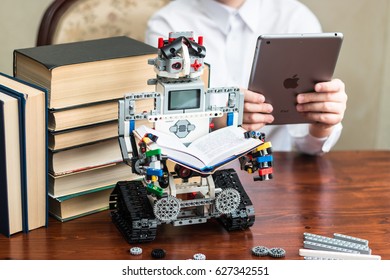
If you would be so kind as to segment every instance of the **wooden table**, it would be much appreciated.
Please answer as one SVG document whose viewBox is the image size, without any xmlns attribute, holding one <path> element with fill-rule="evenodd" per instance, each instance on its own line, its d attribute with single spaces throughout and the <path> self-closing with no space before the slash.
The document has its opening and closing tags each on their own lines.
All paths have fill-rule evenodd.
<svg viewBox="0 0 390 280">
<path fill-rule="evenodd" d="M 381 255 L 383 259 L 390 259 L 390 151 L 335 151 L 320 157 L 314 157 L 299 155 L 295 153 L 275 153 L 274 179 L 266 182 L 254 182 L 250 174 L 240 173 L 241 180 L 254 204 L 256 212 L 256 220 L 254 226 L 245 231 L 228 232 L 214 220 L 205 224 L 179 227 L 165 225 L 159 226 L 156 240 L 150 243 L 136 245 L 143 248 L 143 255 L 135 257 L 129 254 L 129 250 L 132 246 L 125 241 L 111 221 L 108 211 L 102 212 L 63 223 L 50 218 L 49 227 L 37 229 L 27 234 L 17 234 L 9 238 L 0 236 L 0 259 L 123 259 L 151 259 L 150 253 L 153 248 L 162 248 L 167 251 L 166 259 L 187 259 L 200 252 L 206 255 L 208 259 L 256 259 L 251 253 L 251 247 L 259 245 L 284 248 L 287 252 L 285 259 L 302 259 L 297 252 L 302 248 L 303 233 L 308 232 L 332 237 L 335 232 L 368 239 L 373 254 Z"/>
</svg>

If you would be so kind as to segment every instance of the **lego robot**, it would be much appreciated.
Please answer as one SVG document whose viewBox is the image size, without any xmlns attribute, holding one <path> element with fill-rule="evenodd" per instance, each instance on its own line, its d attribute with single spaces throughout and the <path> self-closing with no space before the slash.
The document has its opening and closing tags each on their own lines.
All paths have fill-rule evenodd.
<svg viewBox="0 0 390 280">
<path fill-rule="evenodd" d="M 196 139 L 210 132 L 214 119 L 223 118 L 227 126 L 240 126 L 242 122 L 244 95 L 238 88 L 230 87 L 205 89 L 204 83 L 201 78 L 203 71 L 206 52 L 202 36 L 195 42 L 192 32 L 171 32 L 167 40 L 160 38 L 158 42 L 158 58 L 148 60 L 149 64 L 154 66 L 157 78 L 148 80 L 148 84 L 155 84 L 156 92 L 130 93 L 125 95 L 123 100 L 119 100 L 119 142 L 124 161 L 132 167 L 132 172 L 141 176 L 139 180 L 118 182 L 110 196 L 110 207 L 112 220 L 129 243 L 149 242 L 155 239 L 158 225 L 171 224 L 179 226 L 203 223 L 212 218 L 218 219 L 228 231 L 247 229 L 253 225 L 255 218 L 254 208 L 234 169 L 228 169 L 204 172 L 194 170 L 185 165 L 173 162 L 159 149 L 151 149 L 151 143 L 156 143 L 158 137 L 151 132 L 141 136 L 134 133 L 139 121 L 147 122 L 154 130 L 174 135 L 184 144 L 190 143 Z M 272 178 L 272 150 L 270 142 L 264 142 L 264 134 L 257 131 L 248 131 L 244 133 L 245 138 L 257 138 L 261 140 L 261 144 L 240 158 L 241 168 L 250 173 L 258 173 L 254 180 L 267 180 Z M 153 99 L 154 109 L 146 112 L 137 110 L 137 102 L 147 99 Z"/>
</svg>

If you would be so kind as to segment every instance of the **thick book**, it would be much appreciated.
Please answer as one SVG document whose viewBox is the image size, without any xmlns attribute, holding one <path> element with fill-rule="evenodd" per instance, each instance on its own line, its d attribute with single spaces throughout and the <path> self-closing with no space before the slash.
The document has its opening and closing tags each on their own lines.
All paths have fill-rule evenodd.
<svg viewBox="0 0 390 280">
<path fill-rule="evenodd" d="M 24 194 L 26 186 L 24 169 L 22 165 L 25 160 L 25 151 L 23 143 L 21 141 L 24 128 L 23 119 L 23 114 L 24 106 L 21 97 L 13 96 L 6 92 L 2 86 L 0 86 L 0 233 L 9 236 L 15 233 L 20 232 L 25 228 L 25 224 L 23 212 L 26 208 Z"/>
<path fill-rule="evenodd" d="M 139 175 L 133 174 L 131 167 L 123 163 L 117 163 L 119 164 L 105 166 L 100 168 L 87 170 L 58 176 L 49 175 L 49 195 L 55 198 L 63 196 L 72 195 L 81 193 L 102 187 L 115 184 L 119 181 L 133 180 L 139 178 Z"/>
<path fill-rule="evenodd" d="M 91 144 L 55 152 L 49 150 L 49 171 L 52 175 L 57 176 L 84 171 L 118 163 L 123 161 L 117 137 L 112 139 L 111 139 Z"/>
<path fill-rule="evenodd" d="M 104 123 L 118 119 L 118 100 L 109 100 L 106 101 L 82 105 L 70 108 L 55 110 L 57 109 L 49 110 L 48 124 L 48 128 L 50 131 L 55 132 L 87 126 L 90 125 Z M 136 103 L 135 113 L 150 112 L 148 111 L 154 110 L 154 103 L 147 99 L 143 100 L 137 100 Z"/>
<path fill-rule="evenodd" d="M 57 219 L 62 222 L 64 222 L 95 213 L 105 210 L 109 209 L 109 198 L 112 191 L 115 185 L 109 185 L 89 191 L 75 195 L 71 195 L 59 197 L 55 198 L 56 197 L 49 196 L 49 204 L 50 214 Z"/>
<path fill-rule="evenodd" d="M 95 124 L 89 125 L 89 126 L 72 129 L 56 132 L 49 132 L 48 137 L 48 148 L 55 151 L 80 146 L 87 144 L 118 137 L 118 121 L 112 121 L 107 123 Z"/>
<path fill-rule="evenodd" d="M 23 118 L 24 126 L 20 138 L 25 150 L 25 158 L 21 164 L 25 173 L 26 183 L 25 191 L 26 209 L 24 213 L 26 217 L 25 231 L 27 231 L 47 225 L 48 218 L 47 195 L 47 102 L 45 90 L 10 76 L 0 73 L 0 85 L 11 95 L 20 97 L 25 103 Z M 6 129 L 5 134 L 10 133 Z"/>
<path fill-rule="evenodd" d="M 118 119 L 118 100 L 111 100 L 107 101 L 89 104 L 81 106 L 77 106 L 72 108 L 60 110 L 49 110 L 48 115 L 48 127 L 49 131 L 61 131 L 70 129 L 74 128 L 83 127 L 94 124 L 103 123 L 116 120 Z"/>
<path fill-rule="evenodd" d="M 147 80 L 155 77 L 154 68 L 148 64 L 148 59 L 155 58 L 157 54 L 157 49 L 139 41 L 124 36 L 101 39 L 21 49 L 14 50 L 14 76 L 47 89 L 49 94 L 48 105 L 50 109 L 64 108 L 107 100 L 122 98 L 126 93 L 136 92 L 154 91 L 154 86 L 147 86 Z"/>
<path fill-rule="evenodd" d="M 172 161 L 187 167 L 203 174 L 211 174 L 222 166 L 247 153 L 264 143 L 262 140 L 253 138 L 245 138 L 245 134 L 246 130 L 241 127 L 231 126 L 226 127 L 216 130 L 197 139 L 187 146 L 182 143 L 176 136 L 152 129 L 145 126 L 140 126 L 134 130 L 135 136 L 140 139 L 149 133 L 157 136 L 157 140 L 149 142 L 148 146 L 150 150 L 161 149 L 162 154 L 167 156 Z"/>
<path fill-rule="evenodd" d="M 59 131 L 49 131 L 48 136 L 48 148 L 53 151 L 59 151 L 73 148 L 94 143 L 118 137 L 118 120 L 109 121 L 109 122 L 93 124 L 91 125 Z M 136 125 L 145 125 L 152 126 L 146 119 L 140 119 L 142 120 L 137 120 L 138 124 Z"/>
</svg>

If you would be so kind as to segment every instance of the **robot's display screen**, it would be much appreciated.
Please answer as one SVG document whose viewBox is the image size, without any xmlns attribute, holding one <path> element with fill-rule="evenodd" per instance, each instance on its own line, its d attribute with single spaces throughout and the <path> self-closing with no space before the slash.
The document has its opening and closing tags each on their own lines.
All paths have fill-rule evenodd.
<svg viewBox="0 0 390 280">
<path fill-rule="evenodd" d="M 199 89 L 192 89 L 188 90 L 182 90 L 170 91 L 169 94 L 168 101 L 169 105 L 168 106 L 168 110 L 174 110 L 195 109 L 200 108 L 200 98 L 201 90 Z"/>
</svg>

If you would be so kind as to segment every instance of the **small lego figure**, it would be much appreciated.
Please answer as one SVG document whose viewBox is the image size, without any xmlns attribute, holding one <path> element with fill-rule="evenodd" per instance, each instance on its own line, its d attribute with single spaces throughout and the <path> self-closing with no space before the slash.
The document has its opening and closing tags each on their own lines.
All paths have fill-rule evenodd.
<svg viewBox="0 0 390 280">
<path fill-rule="evenodd" d="M 243 93 L 236 87 L 213 88 L 205 89 L 201 76 L 203 72 L 206 49 L 203 45 L 203 38 L 199 37 L 196 43 L 192 32 L 171 32 L 167 40 L 160 38 L 158 42 L 158 57 L 147 62 L 155 67 L 156 77 L 147 82 L 156 86 L 156 92 L 138 93 L 128 93 L 119 103 L 119 142 L 124 160 L 131 166 L 133 172 L 142 176 L 143 181 L 118 182 L 110 197 L 110 208 L 113 221 L 129 243 L 135 243 L 151 241 L 155 238 L 157 226 L 164 223 L 170 223 L 176 226 L 204 223 L 209 219 L 218 218 L 227 230 L 246 229 L 253 225 L 255 217 L 253 206 L 234 169 L 221 170 L 211 173 L 197 171 L 180 164 L 174 164 L 158 149 L 150 149 L 159 138 L 151 132 L 136 138 L 134 132 L 138 120 L 146 120 L 155 131 L 160 131 L 177 137 L 185 146 L 198 138 L 210 133 L 213 119 L 226 115 L 226 126 L 238 126 L 242 125 L 243 105 Z M 265 142 L 265 135 L 257 131 L 248 131 L 244 133 L 245 138 L 257 138 L 261 144 L 257 148 L 240 158 L 241 168 L 249 173 L 257 172 L 256 180 L 267 180 L 272 178 L 272 152 L 271 143 Z M 153 99 L 154 109 L 149 112 L 136 113 L 136 102 L 143 99 Z M 223 96 L 226 100 L 223 106 L 213 103 L 214 96 Z"/>
</svg>

